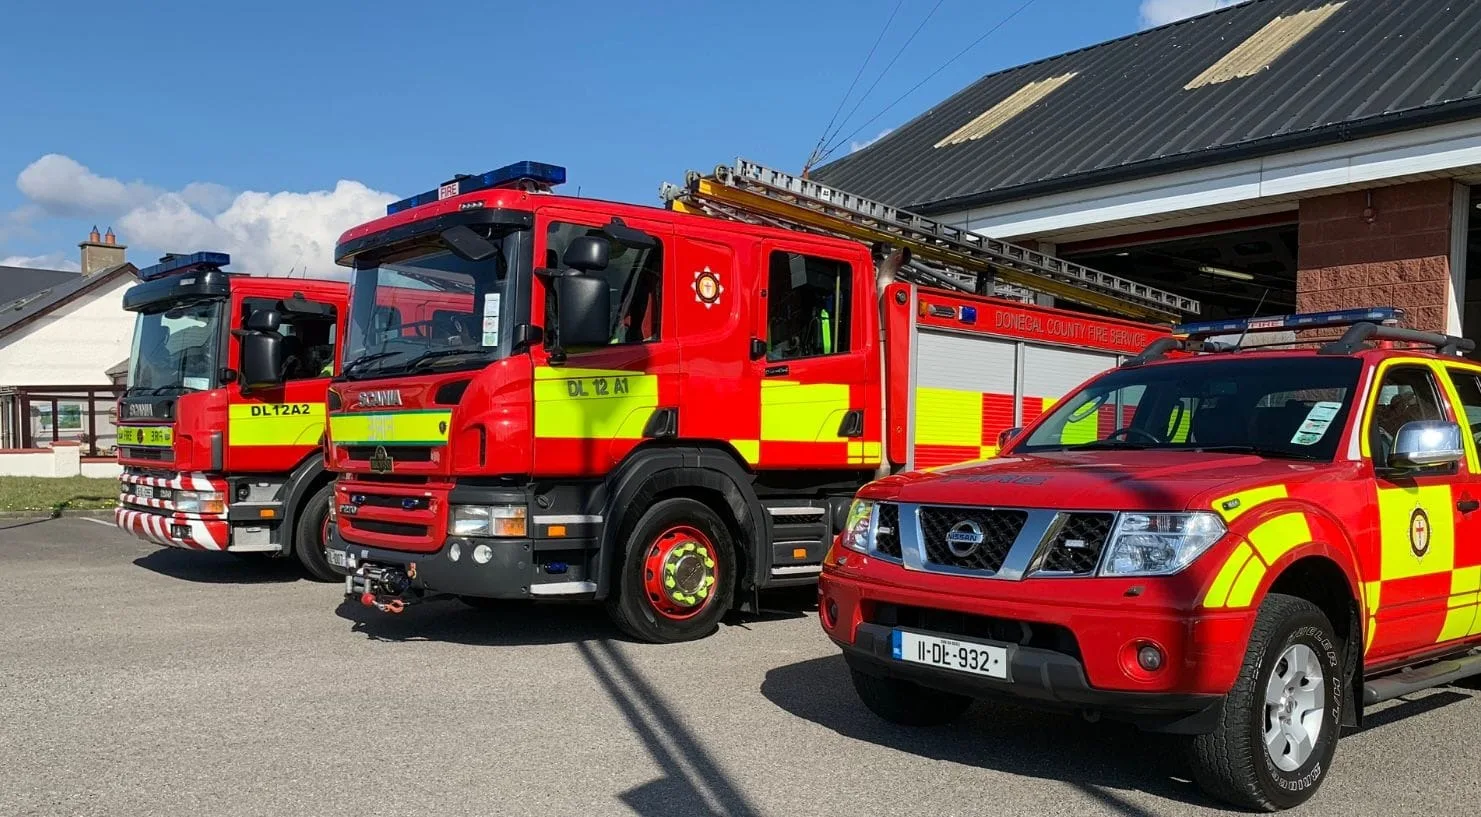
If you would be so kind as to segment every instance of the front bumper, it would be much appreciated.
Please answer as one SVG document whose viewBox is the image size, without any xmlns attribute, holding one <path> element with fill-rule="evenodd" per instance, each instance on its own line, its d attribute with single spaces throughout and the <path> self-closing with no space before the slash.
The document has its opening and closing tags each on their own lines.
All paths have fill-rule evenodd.
<svg viewBox="0 0 1481 817">
<path fill-rule="evenodd" d="M 1008 696 L 1032 702 L 1099 711 L 1108 716 L 1131 718 L 1153 728 L 1199 732 L 1218 711 L 1217 704 L 1233 685 L 1243 660 L 1254 611 L 1205 611 L 1192 602 L 1198 595 L 1188 576 L 1160 579 L 1038 578 L 1016 581 L 944 575 L 908 570 L 900 565 L 850 552 L 831 552 L 818 586 L 822 627 L 861 671 L 915 680 L 926 685 L 980 697 Z M 894 660 L 890 636 L 896 627 L 961 640 L 979 640 L 1013 644 L 1011 683 Z M 1137 665 L 1138 649 L 1151 645 L 1165 655 L 1161 668 L 1150 672 Z"/>
<path fill-rule="evenodd" d="M 158 492 L 191 491 L 213 491 L 226 495 L 227 487 L 225 481 L 200 473 L 153 475 L 127 468 L 120 478 L 119 506 L 115 509 L 115 525 L 141 539 L 155 544 L 186 549 L 221 551 L 231 549 L 231 530 L 225 514 L 205 514 L 180 511 L 171 500 L 155 497 Z M 141 494 L 147 487 L 150 495 Z"/>
<path fill-rule="evenodd" d="M 595 583 L 587 579 L 582 565 L 543 560 L 531 539 L 477 539 L 466 537 L 448 537 L 438 551 L 418 553 L 374 547 L 346 541 L 338 529 L 332 529 L 328 549 L 330 563 L 347 573 L 346 594 L 359 597 L 368 592 L 379 597 L 386 593 L 371 577 L 375 568 L 396 568 L 411 578 L 406 591 L 390 595 L 418 597 L 441 594 L 506 599 L 523 599 L 547 597 L 590 598 L 596 590 Z M 490 559 L 480 564 L 474 556 L 478 545 L 488 545 Z M 452 559 L 452 547 L 458 545 L 458 559 Z"/>
<path fill-rule="evenodd" d="M 1072 657 L 1048 650 L 1019 646 L 1011 651 L 1008 682 L 894 659 L 891 627 L 865 623 L 857 628 L 854 644 L 839 642 L 850 668 L 867 674 L 910 681 L 923 686 L 976 698 L 1012 698 L 1054 709 L 1087 711 L 1130 722 L 1149 730 L 1193 735 L 1213 731 L 1222 710 L 1223 695 L 1131 692 L 1093 689 L 1087 681 L 1081 663 Z"/>
</svg>

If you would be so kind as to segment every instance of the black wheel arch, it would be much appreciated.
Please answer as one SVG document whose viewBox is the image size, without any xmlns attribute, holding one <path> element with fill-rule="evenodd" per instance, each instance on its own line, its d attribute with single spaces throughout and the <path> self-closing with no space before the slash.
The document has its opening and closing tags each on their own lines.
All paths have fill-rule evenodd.
<svg viewBox="0 0 1481 817">
<path fill-rule="evenodd" d="M 747 582 L 737 588 L 736 599 L 743 597 L 740 591 L 758 583 L 762 572 L 770 567 L 757 557 L 770 538 L 769 521 L 753 489 L 751 476 L 735 457 L 722 447 L 682 446 L 651 446 L 634 450 L 606 481 L 596 598 L 605 599 L 609 594 L 626 545 L 618 537 L 629 514 L 639 515 L 657 499 L 683 495 L 706 503 L 736 528 L 738 573 Z"/>
<path fill-rule="evenodd" d="M 295 550 L 294 533 L 299 515 L 306 501 L 322 486 L 333 481 L 334 474 L 325 467 L 321 451 L 316 450 L 296 466 L 287 479 L 282 489 L 283 517 L 279 530 L 283 554 L 292 554 Z"/>
</svg>

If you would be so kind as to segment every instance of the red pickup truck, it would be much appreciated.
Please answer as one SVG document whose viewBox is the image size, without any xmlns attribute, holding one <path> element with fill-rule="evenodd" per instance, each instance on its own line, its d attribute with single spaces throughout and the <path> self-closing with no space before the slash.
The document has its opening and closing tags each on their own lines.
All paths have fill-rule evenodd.
<svg viewBox="0 0 1481 817">
<path fill-rule="evenodd" d="M 1481 459 L 1481 365 L 1459 356 L 1474 349 L 1473 341 L 1401 328 L 1397 309 L 1372 309 L 1186 326 L 1084 384 L 1023 431 L 1009 431 L 995 460 L 882 478 L 861 489 L 824 564 L 819 596 L 822 627 L 844 652 L 858 694 L 871 711 L 893 722 L 922 725 L 949 721 L 979 698 L 999 697 L 1117 719 L 1188 737 L 1194 777 L 1210 795 L 1248 809 L 1285 809 L 1311 798 L 1331 768 L 1341 726 L 1361 723 L 1364 708 L 1409 692 L 1481 675 Z M 1343 336 L 1311 348 L 1240 347 L 1267 330 L 1298 331 L 1345 325 Z"/>
</svg>

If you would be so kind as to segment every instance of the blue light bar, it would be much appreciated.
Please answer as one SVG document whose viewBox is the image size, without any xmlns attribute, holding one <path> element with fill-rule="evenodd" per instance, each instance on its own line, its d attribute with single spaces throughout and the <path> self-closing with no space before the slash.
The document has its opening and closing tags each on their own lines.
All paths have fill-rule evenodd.
<svg viewBox="0 0 1481 817">
<path fill-rule="evenodd" d="M 181 275 L 206 270 L 216 270 L 231 263 L 229 254 L 216 252 L 198 252 L 188 255 L 168 254 L 162 258 L 161 262 L 138 271 L 139 280 L 148 281 L 171 275 Z"/>
<path fill-rule="evenodd" d="M 487 189 L 513 186 L 522 181 L 530 182 L 538 189 L 547 189 L 566 182 L 566 169 L 560 166 L 530 161 L 522 161 L 477 176 L 464 175 L 444 183 L 436 189 L 387 205 L 387 216 L 427 203 Z"/>
<path fill-rule="evenodd" d="M 1385 323 L 1399 320 L 1403 313 L 1401 309 L 1389 307 L 1345 310 L 1192 323 L 1173 327 L 1171 334 L 1179 336 L 1199 337 L 1279 330 L 1301 330 L 1345 326 L 1363 322 Z"/>
</svg>

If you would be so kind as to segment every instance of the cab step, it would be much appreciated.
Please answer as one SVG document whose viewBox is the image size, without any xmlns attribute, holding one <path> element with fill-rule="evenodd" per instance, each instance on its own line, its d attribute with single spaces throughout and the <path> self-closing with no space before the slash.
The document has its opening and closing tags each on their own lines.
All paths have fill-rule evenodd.
<svg viewBox="0 0 1481 817">
<path fill-rule="evenodd" d="M 1481 675 L 1481 652 L 1418 667 L 1410 668 L 1366 682 L 1364 686 L 1364 705 L 1372 705 L 1426 689 Z"/>
</svg>

